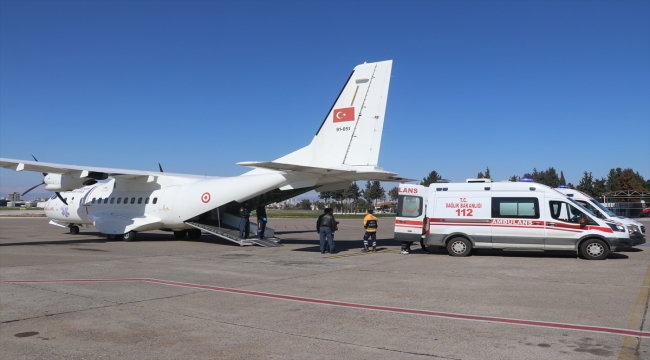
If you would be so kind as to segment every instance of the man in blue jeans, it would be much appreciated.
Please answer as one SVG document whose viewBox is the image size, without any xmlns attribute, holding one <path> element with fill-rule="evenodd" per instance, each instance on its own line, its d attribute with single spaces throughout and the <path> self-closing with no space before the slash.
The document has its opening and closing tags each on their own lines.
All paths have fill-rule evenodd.
<svg viewBox="0 0 650 360">
<path fill-rule="evenodd" d="M 339 253 L 335 249 L 333 240 L 332 233 L 336 228 L 336 222 L 332 213 L 333 212 L 331 208 L 325 208 L 323 214 L 318 218 L 317 223 L 317 231 L 320 236 L 320 250 L 321 254 L 325 254 L 325 245 L 327 240 L 329 247 L 329 253 L 332 254 Z"/>
<path fill-rule="evenodd" d="M 249 237 L 250 225 L 250 221 L 249 219 L 252 214 L 249 205 L 248 201 L 246 201 L 241 205 L 239 213 L 240 217 L 239 232 L 239 238 L 246 239 Z"/>
</svg>

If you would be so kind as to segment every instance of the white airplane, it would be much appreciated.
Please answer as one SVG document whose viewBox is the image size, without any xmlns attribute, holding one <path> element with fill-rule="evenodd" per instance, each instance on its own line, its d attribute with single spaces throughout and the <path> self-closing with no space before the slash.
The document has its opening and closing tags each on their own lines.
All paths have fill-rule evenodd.
<svg viewBox="0 0 650 360">
<path fill-rule="evenodd" d="M 173 231 L 177 238 L 198 238 L 203 230 L 218 234 L 201 225 L 214 224 L 215 216 L 219 221 L 219 227 L 227 212 L 240 209 L 238 203 L 249 200 L 253 204 L 269 203 L 286 199 L 311 190 L 328 191 L 346 188 L 355 180 L 407 181 L 377 166 L 392 65 L 392 61 L 366 63 L 356 66 L 310 144 L 296 151 L 270 162 L 241 162 L 237 164 L 255 169 L 236 177 L 215 177 L 169 173 L 157 172 L 68 165 L 0 158 L 0 167 L 17 171 L 43 172 L 46 189 L 57 193 L 46 202 L 45 213 L 52 224 L 69 228 L 71 234 L 77 234 L 81 225 L 92 225 L 111 238 L 119 237 L 127 241 L 133 240 L 138 232 L 152 230 Z"/>
</svg>

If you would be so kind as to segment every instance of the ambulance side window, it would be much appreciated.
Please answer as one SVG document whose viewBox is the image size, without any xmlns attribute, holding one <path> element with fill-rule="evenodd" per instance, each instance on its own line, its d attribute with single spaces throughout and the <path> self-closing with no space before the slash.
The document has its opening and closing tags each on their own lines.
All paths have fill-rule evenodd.
<svg viewBox="0 0 650 360">
<path fill-rule="evenodd" d="M 539 203 L 537 197 L 494 197 L 492 200 L 492 218 L 513 218 L 536 219 L 540 218 Z"/>
<path fill-rule="evenodd" d="M 580 223 L 582 212 L 575 207 L 567 203 L 562 202 L 558 201 L 549 201 L 550 207 L 551 217 L 554 219 L 566 222 L 575 223 Z"/>
<path fill-rule="evenodd" d="M 414 218 L 418 217 L 422 215 L 422 210 L 423 199 L 422 197 L 406 195 L 400 195 L 398 198 L 398 210 L 397 217 L 409 217 Z"/>
</svg>

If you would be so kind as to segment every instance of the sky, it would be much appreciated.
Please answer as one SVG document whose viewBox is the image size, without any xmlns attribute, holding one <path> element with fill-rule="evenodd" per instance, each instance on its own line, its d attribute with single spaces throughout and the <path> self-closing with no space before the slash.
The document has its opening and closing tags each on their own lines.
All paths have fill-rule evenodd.
<svg viewBox="0 0 650 360">
<path fill-rule="evenodd" d="M 309 144 L 352 69 L 362 62 L 394 60 L 378 166 L 407 178 L 422 179 L 432 170 L 455 182 L 474 177 L 488 167 L 495 182 L 550 167 L 563 172 L 568 182 L 577 184 L 586 170 L 596 178 L 605 177 L 611 168 L 631 168 L 650 179 L 650 1 L 126 1 L 0 1 L 0 157 L 30 160 L 32 154 L 44 162 L 157 171 L 159 161 L 166 172 L 235 177 L 249 170 L 234 164 L 244 161 L 271 161 Z M 42 175 L 0 169 L 0 196 L 25 190 L 41 181 Z M 48 196 L 41 186 L 25 197 Z M 396 185 L 384 183 L 386 191 Z"/>
</svg>

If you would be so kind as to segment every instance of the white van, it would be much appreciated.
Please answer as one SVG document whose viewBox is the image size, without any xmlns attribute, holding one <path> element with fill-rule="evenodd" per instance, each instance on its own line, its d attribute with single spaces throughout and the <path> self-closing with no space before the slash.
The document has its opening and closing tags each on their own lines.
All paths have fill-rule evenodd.
<svg viewBox="0 0 650 360">
<path fill-rule="evenodd" d="M 587 194 L 578 190 L 566 188 L 567 187 L 558 187 L 556 190 L 566 195 L 582 205 L 589 210 L 599 218 L 602 219 L 606 219 L 622 223 L 630 229 L 632 229 L 634 233 L 631 237 L 633 241 L 633 246 L 639 245 L 645 243 L 645 226 L 641 223 L 629 218 L 618 216 L 596 200 Z"/>
<path fill-rule="evenodd" d="M 599 219 L 576 201 L 545 185 L 526 182 L 510 182 L 494 183 L 489 180 L 470 180 L 466 183 L 434 183 L 429 186 L 399 185 L 398 210 L 395 226 L 395 239 L 403 241 L 421 241 L 426 246 L 446 247 L 451 256 L 467 256 L 474 249 L 486 248 L 491 249 L 538 251 L 555 250 L 572 250 L 591 260 L 605 259 L 609 253 L 631 248 L 632 241 L 628 227 L 612 221 Z"/>
</svg>

